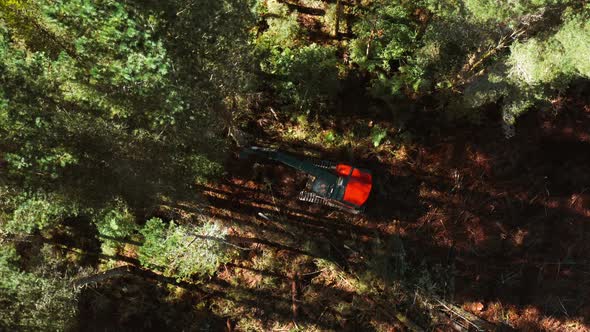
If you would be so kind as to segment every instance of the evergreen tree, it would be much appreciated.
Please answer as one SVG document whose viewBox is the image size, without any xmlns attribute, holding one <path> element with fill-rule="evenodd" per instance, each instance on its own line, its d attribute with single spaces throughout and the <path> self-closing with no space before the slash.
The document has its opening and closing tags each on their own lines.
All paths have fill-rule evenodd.
<svg viewBox="0 0 590 332">
<path fill-rule="evenodd" d="M 75 325 L 75 319 L 77 311 L 76 303 L 78 291 L 72 284 L 71 279 L 48 269 L 46 265 L 36 266 L 36 271 L 24 271 L 19 265 L 20 257 L 12 245 L 4 243 L 0 245 L 0 329 L 5 330 L 34 331 L 64 331 L 73 329 Z"/>
<path fill-rule="evenodd" d="M 141 232 L 145 240 L 139 251 L 139 259 L 143 265 L 163 272 L 168 276 L 172 276 L 182 279 L 195 276 L 212 275 L 220 265 L 229 262 L 232 258 L 232 249 L 225 240 L 226 230 L 215 223 L 208 221 L 197 227 L 192 227 L 179 225 L 172 221 L 167 226 L 159 218 L 153 218 L 147 221 Z"/>
<path fill-rule="evenodd" d="M 195 181 L 201 181 L 220 173 L 226 145 L 219 132 L 224 125 L 222 114 L 228 101 L 246 90 L 248 45 L 240 42 L 248 35 L 244 26 L 248 21 L 247 9 L 241 1 L 211 2 L 206 6 L 187 1 L 169 2 L 161 8 L 132 2 L 71 0 L 29 2 L 11 1 L 2 3 L 0 10 L 0 119 L 0 150 L 9 170 L 2 173 L 3 180 L 25 195 L 39 196 L 40 192 L 53 193 L 66 201 L 99 210 L 117 197 L 134 207 L 144 207 L 163 197 L 184 194 Z M 221 24 L 226 18 L 233 24 Z"/>
</svg>

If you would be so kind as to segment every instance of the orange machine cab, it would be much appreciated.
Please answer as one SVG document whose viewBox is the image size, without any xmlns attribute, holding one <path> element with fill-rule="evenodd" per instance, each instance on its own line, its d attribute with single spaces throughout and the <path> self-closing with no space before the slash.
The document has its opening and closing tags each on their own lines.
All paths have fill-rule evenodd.
<svg viewBox="0 0 590 332">
<path fill-rule="evenodd" d="M 343 199 L 344 201 L 357 206 L 362 206 L 368 199 L 372 186 L 372 175 L 368 172 L 362 170 L 345 164 L 338 164 L 336 167 L 336 172 L 345 179 L 347 179 L 347 182 Z"/>
</svg>

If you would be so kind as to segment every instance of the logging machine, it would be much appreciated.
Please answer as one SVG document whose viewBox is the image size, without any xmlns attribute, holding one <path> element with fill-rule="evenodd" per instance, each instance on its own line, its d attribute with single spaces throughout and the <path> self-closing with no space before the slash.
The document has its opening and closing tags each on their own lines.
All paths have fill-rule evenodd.
<svg viewBox="0 0 590 332">
<path fill-rule="evenodd" d="M 364 211 L 366 202 L 371 192 L 372 186 L 372 176 L 370 171 L 362 168 L 358 168 L 345 163 L 336 163 L 329 161 L 313 161 L 296 157 L 292 155 L 273 149 L 253 146 L 243 149 L 240 154 L 240 158 L 248 158 L 253 156 L 279 162 L 306 174 L 308 178 L 305 188 L 300 191 L 298 199 L 306 202 L 334 207 L 355 214 Z"/>
</svg>

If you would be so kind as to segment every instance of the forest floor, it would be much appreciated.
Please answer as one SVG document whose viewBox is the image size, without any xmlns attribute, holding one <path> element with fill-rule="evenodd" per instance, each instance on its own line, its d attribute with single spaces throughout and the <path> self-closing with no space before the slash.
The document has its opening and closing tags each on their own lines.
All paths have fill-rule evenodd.
<svg viewBox="0 0 590 332">
<path fill-rule="evenodd" d="M 556 102 L 556 112 L 530 112 L 518 120 L 516 137 L 506 140 L 499 117 L 490 111 L 480 125 L 446 126 L 427 113 L 415 117 L 405 126 L 414 138 L 409 142 L 394 145 L 395 136 L 376 150 L 368 144 L 331 149 L 318 145 L 285 140 L 270 128 L 290 125 L 278 124 L 274 114 L 268 113 L 252 122 L 251 126 L 263 140 L 295 153 L 308 154 L 330 160 L 350 162 L 373 170 L 375 186 L 366 214 L 356 216 L 296 201 L 297 193 L 305 182 L 305 177 L 278 164 L 253 165 L 236 158 L 228 161 L 226 178 L 221 184 L 202 188 L 211 205 L 211 215 L 231 226 L 235 241 L 251 245 L 238 264 L 227 267 L 217 280 L 220 290 L 230 286 L 240 293 L 217 305 L 232 307 L 238 302 L 245 314 L 233 321 L 240 330 L 248 330 L 248 324 L 260 324 L 259 329 L 279 329 L 297 323 L 323 330 L 394 330 L 404 325 L 394 316 L 397 309 L 421 324 L 424 319 L 397 288 L 400 299 L 392 299 L 387 287 L 394 287 L 400 264 L 414 276 L 403 287 L 430 291 L 492 323 L 524 330 L 586 330 L 590 319 L 590 160 L 590 103 L 565 99 Z M 363 120 L 351 119 L 332 122 L 330 130 L 336 131 Z M 379 291 L 367 291 L 360 282 L 369 271 L 377 279 L 367 282 Z M 346 279 L 336 270 L 352 272 L 353 279 Z M 383 118 L 379 125 L 390 129 L 393 125 Z"/>
<path fill-rule="evenodd" d="M 466 124 L 457 127 L 441 119 L 440 112 L 401 110 L 403 115 L 413 111 L 400 127 L 399 115 L 363 112 L 363 103 L 343 102 L 349 113 L 336 113 L 311 124 L 301 118 L 281 119 L 270 109 L 251 119 L 245 130 L 257 138 L 255 144 L 271 145 L 302 156 L 345 162 L 369 169 L 374 173 L 374 186 L 365 214 L 357 215 L 297 201 L 296 196 L 306 181 L 305 176 L 277 163 L 255 163 L 232 156 L 227 160 L 225 176 L 219 181 L 199 186 L 196 201 L 174 203 L 174 207 L 145 213 L 189 223 L 205 213 L 230 228 L 229 242 L 240 248 L 233 262 L 222 266 L 210 280 L 178 281 L 141 268 L 137 261 L 137 243 L 128 242 L 117 256 L 91 255 L 83 265 L 94 266 L 100 258 L 110 263 L 107 268 L 127 267 L 126 276 L 86 288 L 80 304 L 82 328 L 88 331 L 123 328 L 132 330 L 151 326 L 151 330 L 203 329 L 237 331 L 448 331 L 462 325 L 469 331 L 469 323 L 447 310 L 454 304 L 462 309 L 461 316 L 472 314 L 502 330 L 545 331 L 588 331 L 590 322 L 590 149 L 590 99 L 581 96 L 556 101 L 554 111 L 531 111 L 518 119 L 515 137 L 506 140 L 499 115 L 494 111 L 485 112 L 480 125 Z M 369 134 L 374 127 L 386 128 L 389 136 L 376 148 Z M 89 252 L 99 252 L 100 242 L 95 238 L 92 243 L 77 245 Z M 65 234 L 67 238 L 81 240 L 80 234 Z"/>
</svg>

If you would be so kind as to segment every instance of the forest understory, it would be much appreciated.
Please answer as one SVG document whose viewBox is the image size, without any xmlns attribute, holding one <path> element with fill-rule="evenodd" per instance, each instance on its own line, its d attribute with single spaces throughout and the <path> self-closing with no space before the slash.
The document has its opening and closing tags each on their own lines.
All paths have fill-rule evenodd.
<svg viewBox="0 0 590 332">
<path fill-rule="evenodd" d="M 284 264 L 281 291 L 273 287 L 268 291 L 284 301 L 286 320 L 314 322 L 321 328 L 356 330 L 380 324 L 408 328 L 394 318 L 397 310 L 402 310 L 418 321 L 425 318 L 421 308 L 411 308 L 416 302 L 404 287 L 396 284 L 396 269 L 409 269 L 422 290 L 434 291 L 487 321 L 524 330 L 584 330 L 590 316 L 588 304 L 589 261 L 590 176 L 586 170 L 590 159 L 590 102 L 579 97 L 560 100 L 555 113 L 531 112 L 517 121 L 517 134 L 507 146 L 497 111 L 489 110 L 484 125 L 441 128 L 439 132 L 423 132 L 432 116 L 427 111 L 406 128 L 419 138 L 416 143 L 397 147 L 386 146 L 376 153 L 368 146 L 358 146 L 352 151 L 331 151 L 317 145 L 289 144 L 264 129 L 276 121 L 270 113 L 251 126 L 265 133 L 263 144 L 271 142 L 293 152 L 302 151 L 333 160 L 346 161 L 371 169 L 375 174 L 376 187 L 365 215 L 355 217 L 295 201 L 298 191 L 306 180 L 281 165 L 266 165 L 254 172 L 252 166 L 238 159 L 230 159 L 227 165 L 228 175 L 222 184 L 203 188 L 214 217 L 223 220 L 236 230 L 236 235 L 258 243 L 242 264 L 228 268 L 221 276 L 229 283 L 236 278 L 253 289 L 260 289 L 266 278 L 277 278 L 275 273 L 254 268 L 265 250 L 272 250 Z M 314 263 L 314 258 L 331 260 L 352 279 L 368 271 L 393 283 L 365 296 Z M 342 317 L 330 312 L 338 300 L 350 305 L 351 312 Z M 297 314 L 289 312 L 292 283 L 297 283 Z M 281 303 L 263 295 L 255 297 L 256 303 L 278 308 Z M 294 280 L 296 274 L 306 276 Z M 400 258 L 407 267 L 400 267 Z M 385 119 L 380 125 L 388 127 Z"/>
</svg>

